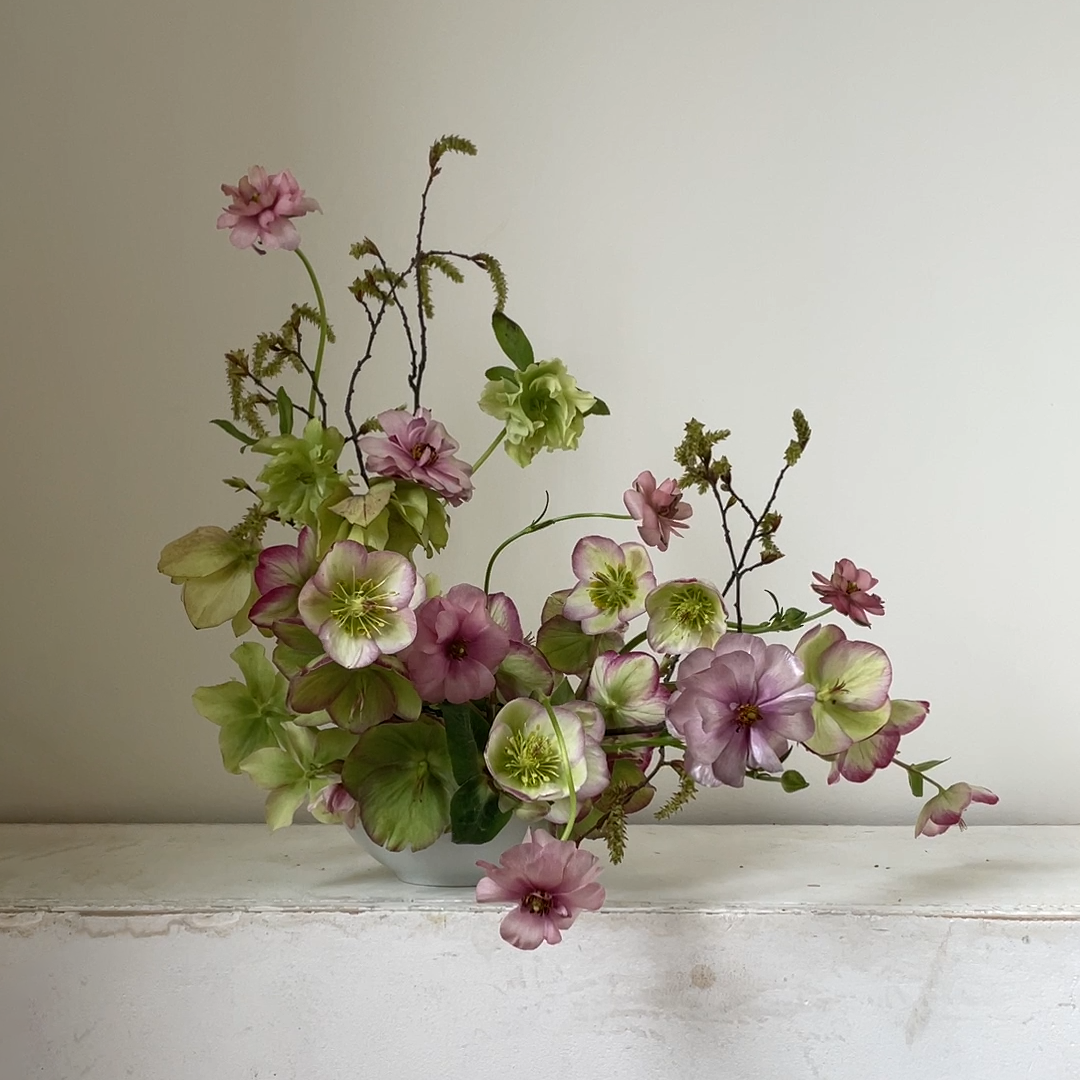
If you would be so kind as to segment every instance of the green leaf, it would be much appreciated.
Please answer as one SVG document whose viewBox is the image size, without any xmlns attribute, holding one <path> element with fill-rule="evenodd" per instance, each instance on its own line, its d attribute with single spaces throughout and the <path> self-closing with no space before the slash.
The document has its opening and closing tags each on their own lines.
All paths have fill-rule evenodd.
<svg viewBox="0 0 1080 1080">
<path fill-rule="evenodd" d="M 482 753 L 488 738 L 488 726 L 469 704 L 444 703 L 441 709 L 445 727 L 448 750 L 454 778 L 460 784 L 464 784 L 481 774 L 483 767 Z"/>
<path fill-rule="evenodd" d="M 562 705 L 569 701 L 574 699 L 576 695 L 568 679 L 564 678 L 556 687 L 550 698 L 550 703 L 554 706 Z"/>
<path fill-rule="evenodd" d="M 913 795 L 917 798 L 922 798 L 924 791 L 924 783 L 922 774 L 914 771 L 907 772 L 909 787 Z"/>
<path fill-rule="evenodd" d="M 500 380 L 506 380 L 517 383 L 519 381 L 517 370 L 503 366 L 495 366 L 486 370 L 484 374 L 486 379 L 495 381 Z"/>
<path fill-rule="evenodd" d="M 461 785 L 453 795 L 450 805 L 450 816 L 453 842 L 459 844 L 481 844 L 489 842 L 503 829 L 513 815 L 512 810 L 499 811 L 499 797 L 491 788 L 482 774 L 477 774 Z"/>
<path fill-rule="evenodd" d="M 287 751 L 275 746 L 258 750 L 246 757 L 240 764 L 241 771 L 249 775 L 259 787 L 271 790 L 295 784 L 304 780 L 304 770 Z"/>
<path fill-rule="evenodd" d="M 215 419 L 210 422 L 225 431 L 239 441 L 243 443 L 246 447 L 254 445 L 259 440 L 239 430 L 232 422 L 222 419 Z"/>
<path fill-rule="evenodd" d="M 584 413 L 585 416 L 597 415 L 598 416 L 605 416 L 610 415 L 610 410 L 608 405 L 602 399 L 596 398 L 589 410 Z"/>
<path fill-rule="evenodd" d="M 273 790 L 267 798 L 265 809 L 266 821 L 272 831 L 290 825 L 296 812 L 306 799 L 308 792 L 308 782 L 302 779 L 292 784 Z"/>
<path fill-rule="evenodd" d="M 279 419 L 280 431 L 281 435 L 291 435 L 293 430 L 293 404 L 284 387 L 279 387 L 276 395 Z"/>
<path fill-rule="evenodd" d="M 514 364 L 518 370 L 525 371 L 534 361 L 533 349 L 522 328 L 501 311 L 496 309 L 492 316 L 492 325 L 497 340 L 503 352 Z"/>
<path fill-rule="evenodd" d="M 788 793 L 793 793 L 800 790 L 806 789 L 809 785 L 808 781 L 798 772 L 794 770 L 785 770 L 780 777 L 781 788 Z"/>
<path fill-rule="evenodd" d="M 391 851 L 400 851 L 409 846 L 416 852 L 430 846 L 445 832 L 450 823 L 450 798 L 456 786 L 449 757 L 444 729 L 437 721 L 424 717 L 416 721 L 381 724 L 363 733 L 343 767 L 342 778 L 346 788 L 359 803 L 359 816 L 368 835 L 378 844 Z"/>
<path fill-rule="evenodd" d="M 912 768 L 922 773 L 925 773 L 938 766 L 945 763 L 951 759 L 936 759 L 913 764 Z"/>
</svg>

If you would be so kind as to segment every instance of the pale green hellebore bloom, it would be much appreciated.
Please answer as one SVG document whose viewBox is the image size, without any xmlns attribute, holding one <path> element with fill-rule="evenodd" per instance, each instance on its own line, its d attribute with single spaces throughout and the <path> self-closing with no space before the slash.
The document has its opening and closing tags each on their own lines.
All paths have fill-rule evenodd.
<svg viewBox="0 0 1080 1080">
<path fill-rule="evenodd" d="M 182 599 L 187 616 L 195 628 L 202 629 L 220 625 L 244 613 L 253 601 L 253 572 L 258 559 L 259 547 L 238 540 L 225 530 L 216 526 L 201 526 L 168 544 L 162 551 L 156 569 L 170 577 L 173 583 L 182 585 Z M 237 630 L 238 635 L 248 628 L 242 624 Z"/>
</svg>

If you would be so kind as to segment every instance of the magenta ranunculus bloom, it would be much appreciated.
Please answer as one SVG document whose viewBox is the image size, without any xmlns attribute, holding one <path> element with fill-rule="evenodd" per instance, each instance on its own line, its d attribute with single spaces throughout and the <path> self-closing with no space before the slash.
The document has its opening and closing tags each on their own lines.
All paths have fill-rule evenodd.
<svg viewBox="0 0 1080 1080">
<path fill-rule="evenodd" d="M 451 588 L 446 595 L 430 598 L 418 609 L 416 638 L 404 656 L 410 679 L 423 699 L 435 703 L 445 701 L 458 704 L 486 696 L 495 688 L 495 672 L 510 650 L 510 638 L 506 630 L 493 619 L 487 609 L 488 598 L 480 588 L 469 584 L 460 584 Z"/>
<path fill-rule="evenodd" d="M 935 836 L 943 833 L 953 825 L 959 825 L 961 829 L 967 828 L 962 815 L 972 802 L 994 805 L 999 801 L 999 797 L 988 789 L 964 783 L 957 783 L 930 799 L 922 808 L 916 824 L 915 835 Z"/>
<path fill-rule="evenodd" d="M 645 544 L 666 552 L 672 535 L 678 536 L 688 527 L 687 520 L 692 516 L 693 508 L 684 501 L 678 482 L 674 479 L 667 479 L 658 485 L 652 471 L 642 471 L 622 497 L 627 510 L 639 523 L 638 532 Z"/>
<path fill-rule="evenodd" d="M 471 466 L 454 456 L 460 444 L 448 435 L 443 425 L 431 419 L 430 409 L 422 408 L 417 416 L 403 410 L 387 410 L 377 416 L 383 433 L 364 436 L 359 441 L 359 447 L 366 456 L 368 470 L 377 475 L 411 480 L 436 492 L 455 507 L 472 497 Z"/>
<path fill-rule="evenodd" d="M 598 911 L 604 902 L 606 892 L 596 880 L 601 868 L 597 856 L 578 848 L 572 841 L 562 841 L 536 829 L 528 834 L 525 841 L 502 854 L 499 867 L 481 860 L 477 865 L 487 872 L 475 888 L 477 902 L 513 903 L 515 907 L 502 920 L 500 931 L 502 938 L 514 947 L 525 950 L 535 949 L 543 942 L 554 945 L 562 940 L 562 931 L 568 929 L 581 911 Z"/>
<path fill-rule="evenodd" d="M 299 619 L 298 600 L 301 588 L 315 573 L 318 567 L 316 538 L 313 530 L 306 526 L 301 531 L 296 545 L 275 545 L 262 550 L 253 577 L 261 596 L 250 609 L 249 618 L 254 625 L 268 630 L 275 622 Z"/>
<path fill-rule="evenodd" d="M 885 615 L 884 604 L 880 597 L 868 591 L 879 582 L 867 570 L 858 568 L 850 559 L 843 559 L 835 563 L 834 571 L 829 579 L 816 572 L 812 572 L 816 582 L 811 583 L 811 587 L 828 605 L 841 614 L 846 615 L 859 625 L 870 626 L 868 614 Z"/>
<path fill-rule="evenodd" d="M 780 759 L 788 748 L 788 740 L 803 741 L 815 732 L 811 710 L 816 691 L 806 683 L 802 664 L 788 648 L 779 644 L 766 645 L 758 636 L 731 632 L 720 639 L 714 648 L 691 651 L 679 667 L 677 690 L 668 709 L 667 727 L 686 743 L 685 768 L 698 784 L 742 786 L 747 766 L 774 773 L 783 770 Z"/>
<path fill-rule="evenodd" d="M 292 250 L 299 248 L 300 236 L 291 220 L 321 209 L 315 200 L 306 196 L 289 170 L 273 174 L 258 166 L 254 166 L 234 186 L 222 184 L 222 192 L 232 200 L 217 219 L 217 228 L 230 230 L 230 242 L 240 249 L 252 247 L 261 254 L 264 248 Z"/>
</svg>

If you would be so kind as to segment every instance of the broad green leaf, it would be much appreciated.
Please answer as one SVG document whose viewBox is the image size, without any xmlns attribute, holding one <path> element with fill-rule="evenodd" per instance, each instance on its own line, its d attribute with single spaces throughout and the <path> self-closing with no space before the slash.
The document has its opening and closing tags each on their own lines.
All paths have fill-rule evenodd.
<svg viewBox="0 0 1080 1080">
<path fill-rule="evenodd" d="M 242 454 L 247 447 L 255 445 L 259 440 L 243 432 L 235 426 L 232 422 L 222 419 L 215 419 L 210 422 L 225 431 L 243 444 Z"/>
<path fill-rule="evenodd" d="M 182 579 L 208 576 L 229 567 L 243 555 L 242 547 L 227 531 L 217 526 L 204 526 L 193 529 L 183 536 L 165 546 L 161 553 L 157 566 L 158 571 L 173 578 Z"/>
<path fill-rule="evenodd" d="M 428 847 L 446 831 L 450 821 L 450 800 L 455 785 L 443 727 L 434 720 L 422 718 L 417 721 L 381 724 L 363 733 L 344 765 L 342 778 L 346 788 L 358 802 L 360 818 L 367 833 L 375 842 L 391 851 L 399 851 L 408 846 L 417 851 Z"/>
<path fill-rule="evenodd" d="M 509 821 L 513 814 L 512 810 L 499 811 L 499 797 L 491 788 L 482 774 L 477 774 L 461 785 L 453 795 L 450 805 L 450 816 L 453 842 L 460 844 L 484 844 L 493 839 Z"/>
<path fill-rule="evenodd" d="M 556 687 L 550 698 L 550 703 L 554 706 L 562 705 L 576 697 L 574 690 L 568 679 L 564 678 Z"/>
<path fill-rule="evenodd" d="M 583 633 L 579 623 L 558 615 L 541 624 L 537 634 L 537 647 L 554 670 L 565 674 L 584 675 L 591 667 L 597 655 L 605 650 L 618 649 L 622 643 L 622 635 L 609 633 L 594 636 Z"/>
<path fill-rule="evenodd" d="M 910 771 L 907 774 L 909 787 L 913 795 L 917 798 L 922 798 L 924 793 L 924 780 L 920 772 Z"/>
<path fill-rule="evenodd" d="M 809 787 L 809 783 L 798 771 L 792 770 L 786 770 L 781 774 L 780 781 L 782 790 L 787 793 L 793 793 Z"/>
<path fill-rule="evenodd" d="M 495 336 L 503 352 L 513 363 L 518 370 L 525 371 L 534 361 L 533 349 L 522 328 L 501 311 L 497 310 L 492 314 L 492 324 Z"/>
<path fill-rule="evenodd" d="M 448 751 L 455 780 L 460 784 L 464 784 L 480 774 L 483 769 L 482 753 L 487 741 L 488 726 L 470 704 L 443 703 L 441 710 L 445 726 Z"/>
<path fill-rule="evenodd" d="M 584 415 L 589 416 L 595 415 L 598 416 L 606 416 L 610 415 L 610 410 L 607 404 L 602 399 L 596 398 L 593 404 Z"/>
<path fill-rule="evenodd" d="M 485 378 L 492 381 L 503 380 L 503 379 L 514 382 L 518 382 L 518 375 L 516 370 L 505 366 L 494 366 L 485 371 Z"/>
<path fill-rule="evenodd" d="M 336 728 L 330 728 L 315 732 L 315 747 L 312 760 L 315 767 L 323 768 L 336 761 L 344 761 L 355 746 L 358 738 L 354 733 Z"/>
<path fill-rule="evenodd" d="M 188 619 L 196 629 L 203 629 L 217 626 L 229 621 L 241 610 L 251 590 L 252 568 L 243 562 L 237 562 L 207 576 L 189 578 L 183 583 L 182 600 Z"/>
</svg>

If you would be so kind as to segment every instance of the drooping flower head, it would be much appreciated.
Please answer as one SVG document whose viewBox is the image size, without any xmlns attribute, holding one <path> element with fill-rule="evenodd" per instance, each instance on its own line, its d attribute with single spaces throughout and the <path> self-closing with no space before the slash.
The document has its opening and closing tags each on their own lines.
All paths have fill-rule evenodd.
<svg viewBox="0 0 1080 1080">
<path fill-rule="evenodd" d="M 890 701 L 889 719 L 879 731 L 865 739 L 854 743 L 846 750 L 842 751 L 833 758 L 828 780 L 829 785 L 836 783 L 841 777 L 851 782 L 861 783 L 869 779 L 875 772 L 888 766 L 896 755 L 902 736 L 918 728 L 929 713 L 929 702 L 895 699 Z"/>
<path fill-rule="evenodd" d="M 510 636 L 487 612 L 488 597 L 480 588 L 466 583 L 451 588 L 446 595 L 430 598 L 418 609 L 416 636 L 405 657 L 410 679 L 424 699 L 431 702 L 447 701 L 458 704 L 486 696 L 495 688 L 495 672 L 510 650 Z"/>
<path fill-rule="evenodd" d="M 525 802 L 548 802 L 552 804 L 547 816 L 552 820 L 568 820 L 571 791 L 579 798 L 589 798 L 602 792 L 610 780 L 606 755 L 601 745 L 605 727 L 600 711 L 590 703 L 575 700 L 553 708 L 554 721 L 543 704 L 530 698 L 518 698 L 505 705 L 494 718 L 484 756 L 490 775 L 501 788 Z M 558 724 L 558 735 L 553 724 Z"/>
<path fill-rule="evenodd" d="M 686 743 L 685 768 L 695 781 L 707 786 L 742 786 L 747 766 L 778 773 L 790 740 L 805 741 L 815 730 L 810 712 L 815 690 L 805 682 L 803 667 L 793 653 L 781 644 L 766 644 L 756 635 L 730 633 L 721 638 L 713 650 L 698 649 L 683 660 L 677 678 L 678 691 L 668 710 L 668 728 Z"/>
<path fill-rule="evenodd" d="M 608 650 L 600 655 L 594 663 L 588 681 L 587 698 L 598 706 L 607 724 L 613 727 L 647 726 L 663 722 L 670 693 L 661 683 L 658 663 L 654 657 L 646 653 L 633 652 L 624 654 Z"/>
<path fill-rule="evenodd" d="M 596 397 L 578 388 L 575 379 L 568 374 L 562 360 L 553 359 L 538 363 L 534 361 L 512 378 L 499 378 L 487 382 L 479 402 L 480 409 L 506 425 L 505 446 L 507 454 L 522 467 L 527 466 L 540 450 L 571 450 L 576 448 L 584 427 L 584 418 L 596 404 Z"/>
<path fill-rule="evenodd" d="M 554 945 L 562 940 L 562 931 L 571 927 L 580 911 L 599 911 L 605 899 L 605 890 L 596 880 L 600 872 L 600 863 L 596 856 L 579 848 L 572 841 L 561 841 L 538 829 L 529 832 L 524 842 L 503 853 L 498 866 L 481 860 L 477 865 L 487 872 L 475 888 L 477 902 L 509 903 L 516 906 L 502 919 L 500 930 L 501 937 L 514 947 L 525 950 L 535 949 L 543 942 Z"/>
<path fill-rule="evenodd" d="M 885 615 L 884 603 L 880 597 L 869 592 L 878 582 L 867 570 L 858 568 L 849 558 L 836 562 L 831 577 L 827 579 L 817 572 L 812 572 L 816 581 L 810 586 L 826 603 L 839 613 L 848 616 L 859 625 L 869 627 L 868 614 Z"/>
<path fill-rule="evenodd" d="M 232 200 L 217 219 L 217 229 L 230 229 L 230 242 L 237 248 L 253 248 L 261 255 L 265 249 L 295 250 L 300 244 L 299 234 L 291 220 L 321 209 L 315 200 L 306 196 L 289 170 L 269 175 L 264 167 L 254 166 L 234 186 L 223 184 L 220 190 Z"/>
<path fill-rule="evenodd" d="M 301 589 L 298 599 L 299 614 L 307 628 L 318 636 L 328 656 L 344 668 L 367 667 L 382 655 L 400 652 L 412 642 L 416 634 L 416 616 L 411 606 L 422 585 L 410 560 L 392 551 L 370 552 L 356 541 L 344 540 L 333 544 L 315 574 Z"/>
<path fill-rule="evenodd" d="M 359 447 L 367 457 L 367 467 L 372 474 L 411 480 L 433 490 L 455 507 L 472 497 L 471 466 L 454 456 L 460 444 L 449 436 L 441 422 L 431 420 L 431 411 L 423 407 L 416 416 L 404 410 L 388 410 L 379 414 L 378 421 L 383 433 L 367 435 L 359 439 Z"/>
<path fill-rule="evenodd" d="M 263 548 L 253 577 L 260 596 L 249 612 L 249 619 L 254 625 L 268 629 L 276 622 L 288 619 L 293 621 L 299 617 L 298 601 L 301 588 L 312 576 L 318 567 L 316 538 L 312 528 L 305 526 L 301 531 L 296 545 L 286 544 Z"/>
<path fill-rule="evenodd" d="M 174 584 L 181 584 L 183 604 L 190 622 L 197 629 L 209 628 L 242 616 L 243 609 L 251 603 L 253 569 L 258 559 L 258 545 L 240 540 L 218 526 L 203 526 L 195 529 L 169 544 L 162 550 L 157 569 L 169 576 Z"/>
<path fill-rule="evenodd" d="M 961 829 L 966 828 L 966 824 L 962 816 L 972 802 L 994 805 L 999 801 L 999 797 L 988 789 L 964 783 L 957 783 L 930 799 L 921 810 L 916 824 L 915 835 L 938 836 L 954 825 L 959 825 Z"/>
<path fill-rule="evenodd" d="M 642 545 L 635 543 L 619 545 L 612 540 L 601 536 L 586 536 L 576 543 L 572 556 L 572 566 L 579 583 L 566 599 L 563 609 L 564 618 L 580 622 L 583 632 L 591 635 L 600 634 L 621 627 L 644 612 L 646 596 L 656 585 L 649 554 Z"/>
<path fill-rule="evenodd" d="M 727 630 L 725 609 L 720 593 L 711 582 L 695 579 L 679 579 L 662 584 L 650 592 L 646 599 L 646 610 L 649 615 L 647 634 L 649 645 L 658 652 L 669 654 L 686 654 L 698 648 L 712 648 Z"/>
<path fill-rule="evenodd" d="M 805 742 L 810 751 L 822 755 L 836 754 L 879 731 L 889 719 L 890 707 L 888 696 L 892 673 L 891 664 L 883 649 L 871 643 L 850 641 L 838 626 L 826 625 L 809 630 L 798 642 L 795 651 L 805 670 L 807 680 L 817 693 L 812 712 L 815 725 L 814 735 Z"/>
<path fill-rule="evenodd" d="M 317 820 L 324 823 L 342 822 L 350 829 L 356 826 L 359 810 L 359 804 L 346 789 L 339 778 L 332 780 L 318 792 L 314 799 L 309 802 L 308 809 Z"/>
<path fill-rule="evenodd" d="M 678 482 L 674 479 L 667 479 L 658 486 L 652 471 L 644 471 L 638 475 L 631 488 L 624 493 L 623 500 L 627 511 L 639 522 L 638 531 L 643 542 L 662 551 L 667 551 L 672 535 L 678 536 L 688 527 L 687 523 L 693 512 L 693 507 L 684 502 Z"/>
</svg>

